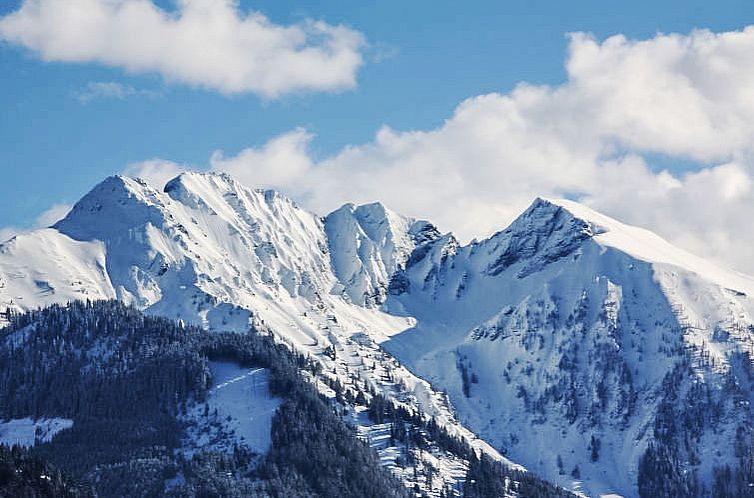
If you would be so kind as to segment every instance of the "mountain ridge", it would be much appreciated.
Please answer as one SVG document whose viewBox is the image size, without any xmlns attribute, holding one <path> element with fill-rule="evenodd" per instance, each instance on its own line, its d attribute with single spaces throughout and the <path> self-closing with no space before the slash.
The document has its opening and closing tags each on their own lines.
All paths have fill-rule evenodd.
<svg viewBox="0 0 754 498">
<path fill-rule="evenodd" d="M 0 307 L 21 310 L 72 299 L 120 299 L 147 311 L 215 330 L 246 330 L 250 324 L 263 323 L 294 348 L 319 358 L 343 380 L 354 374 L 395 401 L 420 408 L 497 459 L 502 454 L 563 486 L 595 496 L 609 493 L 636 496 L 649 463 L 661 467 L 653 445 L 670 448 L 663 458 L 674 459 L 671 468 L 688 471 L 702 486 L 713 487 L 716 467 L 736 464 L 736 455 L 719 448 L 752 418 L 749 408 L 731 405 L 729 385 L 747 385 L 751 364 L 738 358 L 754 353 L 754 280 L 686 253 L 646 230 L 628 226 L 572 201 L 537 198 L 511 225 L 487 238 L 464 245 L 427 222 L 404 217 L 377 203 L 360 206 L 347 204 L 323 218 L 304 210 L 279 192 L 247 189 L 227 174 L 185 173 L 168 182 L 161 193 L 141 180 L 111 176 L 92 190 L 55 227 L 20 235 L 0 245 Z M 669 379 L 679 376 L 677 397 L 686 398 L 702 385 L 722 408 L 722 418 L 679 427 L 671 436 L 657 428 L 673 410 Z M 373 372 L 383 368 L 397 377 L 389 381 Z M 374 348 L 393 355 L 382 358 Z"/>
</svg>

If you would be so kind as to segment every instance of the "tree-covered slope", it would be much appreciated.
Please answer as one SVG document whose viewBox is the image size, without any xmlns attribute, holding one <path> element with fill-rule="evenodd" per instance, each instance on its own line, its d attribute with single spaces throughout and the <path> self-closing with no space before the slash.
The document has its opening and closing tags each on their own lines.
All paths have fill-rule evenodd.
<svg viewBox="0 0 754 498">
<path fill-rule="evenodd" d="M 31 449 L 31 454 L 46 458 L 94 488 L 100 496 L 333 496 L 374 497 L 403 496 L 406 490 L 381 467 L 374 454 L 355 435 L 303 377 L 300 370 L 316 370 L 315 365 L 269 338 L 253 332 L 212 334 L 162 318 L 144 316 L 138 311 L 113 300 L 51 307 L 12 318 L 11 324 L 0 332 L 0 419 L 61 417 L 73 420 L 73 426 Z M 270 370 L 269 390 L 284 401 L 272 423 L 273 450 L 265 456 L 251 454 L 239 444 L 231 454 L 196 448 L 191 458 L 181 451 L 187 424 L 197 423 L 182 417 L 189 405 L 203 402 L 212 383 L 208 363 L 215 358 Z"/>
<path fill-rule="evenodd" d="M 39 457 L 32 456 L 23 448 L 19 446 L 7 447 L 0 444 L 0 498 L 89 498 L 93 496 L 88 487 L 82 486 L 63 473 L 57 468 Z"/>
</svg>

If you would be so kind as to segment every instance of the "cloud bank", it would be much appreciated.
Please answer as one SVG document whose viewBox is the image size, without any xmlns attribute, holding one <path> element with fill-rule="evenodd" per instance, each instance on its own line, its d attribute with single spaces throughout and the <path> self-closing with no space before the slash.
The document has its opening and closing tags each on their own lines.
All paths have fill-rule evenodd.
<svg viewBox="0 0 754 498">
<path fill-rule="evenodd" d="M 262 147 L 247 149 L 230 158 L 217 151 L 210 160 L 211 169 L 230 172 L 250 186 L 268 186 L 281 189 L 315 212 L 325 213 L 346 201 L 365 202 L 379 200 L 404 213 L 429 219 L 467 239 L 484 236 L 504 227 L 537 196 L 574 198 L 623 221 L 652 229 L 682 247 L 754 274 L 751 250 L 754 245 L 754 62 L 754 26 L 737 32 L 715 33 L 703 30 L 684 35 L 671 34 L 638 41 L 615 36 L 601 42 L 586 34 L 571 34 L 566 64 L 568 80 L 556 87 L 521 84 L 510 93 L 481 95 L 462 102 L 441 127 L 425 131 L 397 131 L 384 126 L 370 143 L 350 146 L 317 162 L 307 150 L 313 135 L 299 129 L 275 138 Z M 692 165 L 687 173 L 675 174 L 651 166 L 660 159 L 663 163 L 677 161 Z"/>
<path fill-rule="evenodd" d="M 169 80 L 232 94 L 251 92 L 266 98 L 276 98 L 293 92 L 338 91 L 354 87 L 365 41 L 360 33 L 343 26 L 334 26 L 321 21 L 306 20 L 298 24 L 286 26 L 275 24 L 259 12 L 242 13 L 234 0 L 176 0 L 176 12 L 163 11 L 150 0 L 24 0 L 20 8 L 0 19 L 0 39 L 25 47 L 48 61 L 83 63 L 98 63 L 136 73 L 157 73 Z"/>
</svg>

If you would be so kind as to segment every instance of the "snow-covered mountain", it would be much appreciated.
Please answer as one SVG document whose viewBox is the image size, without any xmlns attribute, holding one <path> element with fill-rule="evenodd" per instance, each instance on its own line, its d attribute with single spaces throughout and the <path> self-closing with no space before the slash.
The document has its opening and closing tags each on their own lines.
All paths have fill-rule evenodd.
<svg viewBox="0 0 754 498">
<path fill-rule="evenodd" d="M 508 228 L 483 241 L 463 246 L 450 234 L 443 235 L 430 223 L 400 216 L 380 204 L 344 206 L 321 220 L 278 193 L 246 189 L 228 175 L 185 173 L 159 191 L 138 179 L 111 177 L 93 189 L 55 227 L 20 235 L 0 246 L 0 308 L 28 309 L 73 299 L 117 298 L 155 313 L 216 329 L 243 329 L 253 322 L 266 324 L 282 340 L 317 357 L 344 382 L 363 382 L 406 406 L 416 406 L 497 459 L 503 455 L 561 485 L 591 494 L 647 495 L 665 484 L 705 495 L 714 485 L 714 468 L 727 464 L 735 470 L 744 447 L 751 446 L 752 343 L 754 339 L 754 280 L 687 254 L 647 231 L 625 225 L 572 202 L 537 200 Z M 660 484 L 648 477 L 661 474 L 664 468 Z"/>
<path fill-rule="evenodd" d="M 51 228 L 17 236 L 0 246 L 0 308 L 21 311 L 72 300 L 116 298 L 154 314 L 197 324 L 212 330 L 247 330 L 251 324 L 272 330 L 278 338 L 301 351 L 316 356 L 335 379 L 346 388 L 372 389 L 405 407 L 433 417 L 451 433 L 498 460 L 506 461 L 499 453 L 458 423 L 445 397 L 379 349 L 378 342 L 413 325 L 414 319 L 386 314 L 374 306 L 385 296 L 390 272 L 402 267 L 412 244 L 430 239 L 435 231 L 431 226 L 395 214 L 378 205 L 354 208 L 354 225 L 334 216 L 324 220 L 298 207 L 294 202 L 273 191 L 249 190 L 227 175 L 187 173 L 172 180 L 160 192 L 139 179 L 116 176 L 106 179 L 78 202 L 67 217 Z M 429 496 L 435 496 L 447 485 L 458 486 L 458 462 L 434 462 L 436 469 L 450 469 L 436 476 Z M 334 252 L 339 243 L 326 233 L 343 222 L 342 258 Z M 358 278 L 339 280 L 336 274 L 348 267 Z M 346 256 L 355 258 L 351 264 L 345 263 Z"/>
<path fill-rule="evenodd" d="M 395 336 L 384 346 L 414 372 L 448 392 L 464 424 L 513 459 L 564 486 L 583 479 L 582 489 L 592 495 L 612 492 L 633 497 L 640 477 L 639 461 L 651 442 L 670 446 L 682 472 L 697 471 L 698 481 L 710 490 L 714 466 L 736 465 L 733 440 L 749 438 L 754 300 L 754 281 L 685 253 L 648 231 L 624 225 L 572 202 L 538 200 L 508 228 L 481 242 L 461 247 L 451 238 L 438 239 L 418 248 L 397 278 L 402 284 L 387 303 L 388 309 L 419 319 L 415 328 Z"/>
</svg>

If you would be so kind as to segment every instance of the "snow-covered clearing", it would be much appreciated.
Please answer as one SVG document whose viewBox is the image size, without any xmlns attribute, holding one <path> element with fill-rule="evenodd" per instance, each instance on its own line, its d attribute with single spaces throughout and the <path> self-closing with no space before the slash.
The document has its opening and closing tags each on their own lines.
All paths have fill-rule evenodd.
<svg viewBox="0 0 754 498">
<path fill-rule="evenodd" d="M 268 370 L 260 368 L 243 368 L 234 362 L 210 362 L 213 384 L 206 403 L 196 405 L 189 414 L 189 419 L 197 423 L 189 429 L 185 449 L 190 454 L 199 449 L 210 449 L 231 452 L 234 445 L 245 446 L 256 453 L 263 454 L 270 448 L 272 418 L 281 403 L 280 399 L 270 395 L 268 385 Z"/>
<path fill-rule="evenodd" d="M 56 434 L 63 430 L 73 427 L 73 421 L 69 419 L 59 418 L 46 418 L 35 420 L 28 418 L 14 419 L 6 421 L 0 423 L 0 444 L 9 445 L 7 446 L 18 445 L 25 447 L 32 447 L 41 442 L 50 442 Z"/>
</svg>

